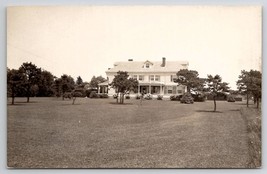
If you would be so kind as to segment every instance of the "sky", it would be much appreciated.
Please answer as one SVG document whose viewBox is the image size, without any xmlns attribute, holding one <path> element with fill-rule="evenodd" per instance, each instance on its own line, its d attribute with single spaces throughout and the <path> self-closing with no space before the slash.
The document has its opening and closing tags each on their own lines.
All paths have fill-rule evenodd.
<svg viewBox="0 0 267 174">
<path fill-rule="evenodd" d="M 113 66 L 114 62 L 131 60 L 138 61 L 161 61 L 163 56 L 168 61 L 189 61 L 189 70 L 197 70 L 200 77 L 205 78 L 209 74 L 213 75 L 220 74 L 224 82 L 228 82 L 231 89 L 236 89 L 236 82 L 241 71 L 253 69 L 261 71 L 262 43 L 262 10 L 260 6 L 52 6 L 31 6 L 26 7 L 8 7 L 7 12 L 7 67 L 18 69 L 23 62 L 31 62 L 40 67 L 51 72 L 59 78 L 62 74 L 69 74 L 75 79 L 80 75 L 84 81 L 90 81 L 93 75 L 106 77 L 105 71 Z"/>
</svg>

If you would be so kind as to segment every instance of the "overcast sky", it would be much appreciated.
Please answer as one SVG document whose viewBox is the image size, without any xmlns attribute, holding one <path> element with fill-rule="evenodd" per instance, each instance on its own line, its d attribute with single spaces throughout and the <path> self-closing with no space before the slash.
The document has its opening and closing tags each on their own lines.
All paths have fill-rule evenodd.
<svg viewBox="0 0 267 174">
<path fill-rule="evenodd" d="M 105 72 L 116 61 L 126 61 L 131 58 L 135 61 L 161 61 L 162 57 L 166 57 L 166 60 L 180 60 L 189 62 L 189 69 L 197 70 L 202 78 L 210 74 L 220 74 L 224 81 L 230 83 L 231 88 L 236 89 L 236 81 L 242 69 L 248 70 L 252 69 L 261 70 L 262 38 L 261 7 L 257 6 L 144 6 L 75 6 L 61 7 L 56 7 L 14 7 L 8 8 L 7 15 L 7 67 L 12 68 L 17 68 L 24 62 L 31 62 L 59 77 L 64 73 L 72 76 L 75 80 L 80 75 L 84 81 L 89 81 L 93 75 L 106 77 Z"/>
</svg>

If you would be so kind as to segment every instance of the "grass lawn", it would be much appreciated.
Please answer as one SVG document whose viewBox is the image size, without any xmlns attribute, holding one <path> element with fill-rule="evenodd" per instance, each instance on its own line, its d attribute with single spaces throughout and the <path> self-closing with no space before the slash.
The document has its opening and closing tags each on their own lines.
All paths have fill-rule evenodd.
<svg viewBox="0 0 267 174">
<path fill-rule="evenodd" d="M 29 103 L 25 103 L 26 98 L 18 98 L 16 105 L 8 105 L 8 141 L 8 167 L 29 168 L 100 168 L 214 168 L 243 168 L 247 167 L 249 159 L 246 123 L 240 113 L 240 108 L 245 106 L 242 102 L 230 103 L 223 101 L 217 102 L 218 112 L 213 113 L 213 103 L 208 101 L 191 105 L 184 104 L 174 101 L 144 101 L 141 106 L 138 100 L 132 99 L 126 100 L 124 105 L 116 104 L 114 99 L 98 99 L 78 98 L 73 106 L 71 100 L 64 100 L 53 98 L 31 98 Z"/>
</svg>

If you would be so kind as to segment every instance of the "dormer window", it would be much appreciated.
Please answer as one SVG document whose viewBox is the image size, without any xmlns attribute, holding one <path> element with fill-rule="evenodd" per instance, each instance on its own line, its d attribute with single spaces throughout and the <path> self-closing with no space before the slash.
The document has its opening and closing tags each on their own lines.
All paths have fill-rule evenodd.
<svg viewBox="0 0 267 174">
<path fill-rule="evenodd" d="M 143 68 L 147 68 L 145 69 L 152 68 L 150 67 L 154 64 L 153 63 L 147 60 L 148 61 L 144 62 Z"/>
</svg>

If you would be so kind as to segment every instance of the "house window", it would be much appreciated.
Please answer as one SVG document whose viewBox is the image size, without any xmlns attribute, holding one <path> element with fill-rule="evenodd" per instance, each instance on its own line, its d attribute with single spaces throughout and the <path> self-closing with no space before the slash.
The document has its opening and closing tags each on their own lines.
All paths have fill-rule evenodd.
<svg viewBox="0 0 267 174">
<path fill-rule="evenodd" d="M 170 77 L 170 81 L 173 82 L 174 82 L 174 80 L 178 77 L 175 75 L 171 75 Z"/>
<path fill-rule="evenodd" d="M 179 94 L 182 94 L 182 90 L 177 90 L 178 95 Z"/>
<path fill-rule="evenodd" d="M 148 63 L 146 63 L 146 68 L 149 68 L 150 66 L 150 64 Z"/>
<path fill-rule="evenodd" d="M 167 88 L 167 92 L 168 94 L 172 94 L 173 92 L 173 87 L 172 86 L 168 86 Z"/>
<path fill-rule="evenodd" d="M 143 81 L 144 79 L 144 75 L 139 75 L 139 81 Z"/>
<path fill-rule="evenodd" d="M 137 75 L 133 75 L 133 79 L 136 79 L 137 81 Z"/>
<path fill-rule="evenodd" d="M 154 81 L 154 75 L 150 75 L 150 81 Z"/>
<path fill-rule="evenodd" d="M 155 81 L 160 81 L 160 76 L 159 75 L 155 75 Z"/>
</svg>

